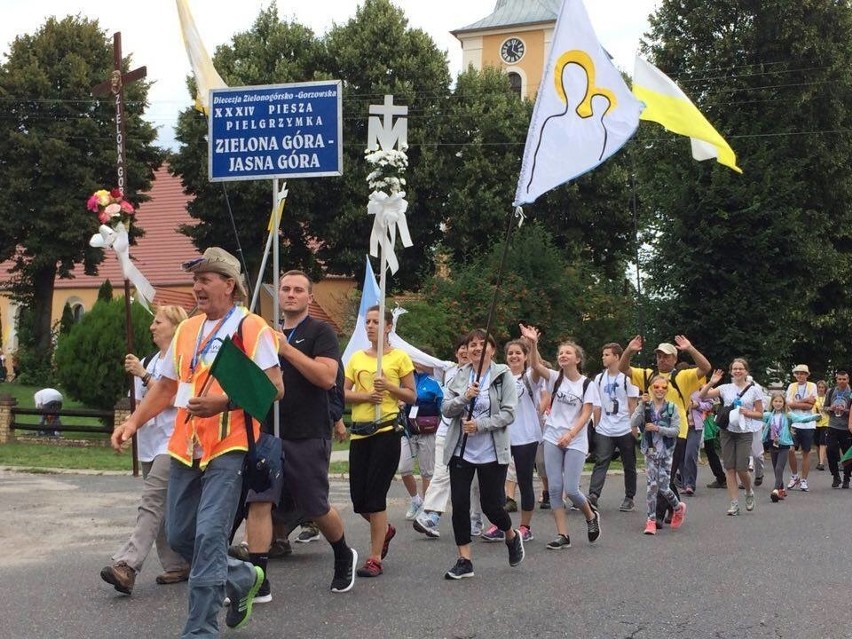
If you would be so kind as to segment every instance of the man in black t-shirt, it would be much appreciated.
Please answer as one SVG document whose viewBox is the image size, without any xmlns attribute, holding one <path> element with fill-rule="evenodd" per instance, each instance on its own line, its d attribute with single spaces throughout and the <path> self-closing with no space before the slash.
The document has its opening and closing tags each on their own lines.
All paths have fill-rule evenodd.
<svg viewBox="0 0 852 639">
<path fill-rule="evenodd" d="M 281 276 L 279 292 L 279 303 L 284 318 L 279 340 L 279 358 L 285 390 L 284 398 L 279 402 L 279 422 L 284 458 L 284 485 L 298 510 L 315 523 L 334 551 L 335 563 L 331 591 L 346 592 L 354 585 L 354 569 L 357 563 L 357 552 L 346 544 L 342 519 L 328 501 L 329 489 L 328 475 L 333 427 L 338 438 L 345 437 L 345 427 L 342 432 L 332 422 L 329 392 L 335 386 L 339 365 L 339 347 L 336 335 L 329 325 L 308 315 L 308 307 L 312 298 L 312 280 L 302 271 L 288 271 Z M 258 533 L 271 541 L 273 524 L 269 521 Z"/>
</svg>

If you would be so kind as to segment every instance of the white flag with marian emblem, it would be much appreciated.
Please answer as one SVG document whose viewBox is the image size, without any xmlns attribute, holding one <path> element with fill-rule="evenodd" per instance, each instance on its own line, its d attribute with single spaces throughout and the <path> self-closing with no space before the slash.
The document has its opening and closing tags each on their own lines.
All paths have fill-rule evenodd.
<svg viewBox="0 0 852 639">
<path fill-rule="evenodd" d="M 636 131 L 643 105 L 631 93 L 621 76 L 598 41 L 581 0 L 564 0 L 557 22 L 548 61 L 536 101 L 527 138 L 521 171 L 514 202 L 515 206 L 534 202 L 540 195 L 596 167 L 616 152 Z"/>
</svg>

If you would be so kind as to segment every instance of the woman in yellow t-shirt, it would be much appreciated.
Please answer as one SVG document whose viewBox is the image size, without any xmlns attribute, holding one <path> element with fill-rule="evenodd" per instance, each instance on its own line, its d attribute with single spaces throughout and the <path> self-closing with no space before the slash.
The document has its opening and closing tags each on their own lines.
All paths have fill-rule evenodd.
<svg viewBox="0 0 852 639">
<path fill-rule="evenodd" d="M 817 470 L 821 471 L 825 470 L 827 454 L 826 436 L 829 418 L 827 413 L 824 408 L 824 403 L 828 389 L 827 382 L 823 380 L 819 380 L 816 384 L 817 388 L 817 394 L 816 401 L 814 405 L 814 412 L 818 413 L 821 417 L 816 421 L 815 440 L 814 444 L 817 446 L 818 456 Z"/>
<path fill-rule="evenodd" d="M 345 402 L 352 405 L 352 425 L 349 458 L 350 492 L 354 510 L 370 523 L 371 543 L 370 554 L 365 563 L 357 572 L 359 577 L 375 577 L 383 574 L 382 562 L 388 551 L 388 546 L 397 530 L 387 522 L 386 497 L 399 462 L 401 432 L 396 429 L 399 403 L 414 404 L 416 400 L 413 362 L 403 350 L 391 348 L 388 341 L 392 320 L 390 313 L 386 313 L 381 375 L 377 375 L 377 349 L 379 341 L 379 306 L 374 306 L 367 310 L 365 322 L 367 336 L 371 344 L 370 348 L 354 353 L 345 368 Z M 376 420 L 376 406 L 380 406 L 380 418 Z"/>
</svg>

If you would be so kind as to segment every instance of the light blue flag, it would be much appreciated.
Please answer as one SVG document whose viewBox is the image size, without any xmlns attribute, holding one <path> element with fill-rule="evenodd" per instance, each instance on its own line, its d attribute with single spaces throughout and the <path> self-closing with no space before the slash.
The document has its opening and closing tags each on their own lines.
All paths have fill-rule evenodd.
<svg viewBox="0 0 852 639">
<path fill-rule="evenodd" d="M 370 348 L 370 343 L 367 337 L 365 326 L 365 319 L 367 310 L 371 307 L 379 304 L 380 289 L 375 277 L 369 258 L 367 258 L 360 305 L 356 325 L 342 356 L 342 360 L 345 366 L 353 354 L 358 351 Z"/>
</svg>

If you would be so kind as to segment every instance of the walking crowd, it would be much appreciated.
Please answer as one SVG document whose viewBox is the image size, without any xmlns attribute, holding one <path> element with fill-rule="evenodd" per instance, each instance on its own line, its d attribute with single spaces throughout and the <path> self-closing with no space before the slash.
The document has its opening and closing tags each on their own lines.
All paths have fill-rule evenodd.
<svg viewBox="0 0 852 639">
<path fill-rule="evenodd" d="M 455 363 L 441 378 L 389 343 L 390 317 L 379 335 L 379 307 L 368 309 L 365 325 L 370 346 L 342 363 L 337 339 L 330 326 L 308 315 L 313 283 L 301 270 L 283 273 L 278 291 L 283 324 L 274 328 L 242 306 L 246 296 L 238 260 L 220 248 L 212 248 L 183 267 L 193 274 L 198 313 L 188 319 L 178 307 L 160 307 L 150 328 L 159 351 L 143 360 L 128 354 L 124 367 L 135 376 L 141 405 L 112 435 L 112 446 L 121 451 L 136 433 L 145 480 L 134 532 L 101 573 L 101 578 L 128 596 L 149 551 L 155 544 L 164 572 L 156 578 L 161 585 L 189 581 L 188 617 L 181 637 L 218 637 L 218 613 L 224 604 L 226 626 L 239 629 L 249 620 L 254 604 L 272 601 L 272 586 L 265 571 L 270 557 L 291 553 L 288 537 L 301 525 L 297 541 L 327 540 L 333 557 L 332 593 L 346 593 L 357 579 L 381 576 L 397 529 L 387 518 L 387 494 L 398 471 L 411 499 L 405 517 L 418 533 L 436 540 L 449 503 L 457 557 L 444 575 L 448 581 L 474 577 L 473 539 L 505 544 L 509 566 L 520 565 L 533 536 L 536 473 L 543 487 L 538 509 L 551 511 L 554 532 L 542 547 L 556 551 L 571 547 L 568 510 L 580 512 L 589 544 L 601 539 L 602 523 L 598 505 L 611 463 L 618 457 L 623 467 L 623 513 L 637 509 L 637 447 L 643 457 L 646 478 L 644 519 L 636 534 L 655 535 L 668 525 L 674 531 L 687 523 L 688 498 L 697 492 L 700 448 L 704 448 L 714 479 L 706 488 L 727 489 L 731 517 L 747 513 L 758 507 L 754 488 L 764 481 L 764 451 L 770 454 L 774 479 L 771 502 L 780 503 L 793 488 L 808 493 L 811 448 L 817 447 L 818 471 L 828 465 L 835 488 L 849 489 L 852 466 L 840 460 L 852 444 L 849 374 L 838 370 L 833 387 L 809 381 L 809 367 L 797 365 L 787 391 L 768 394 L 750 375 L 747 361 L 738 357 L 728 366 L 729 382 L 683 334 L 655 348 L 655 367 L 637 367 L 633 361 L 645 345 L 638 335 L 624 347 L 614 342 L 601 346 L 602 372 L 592 378 L 583 374 L 588 359 L 582 346 L 567 340 L 558 346 L 555 369 L 539 353 L 539 329 L 524 324 L 503 349 L 505 364 L 494 361 L 500 351 L 492 335 L 476 327 L 456 342 Z M 279 394 L 278 412 L 262 424 L 234 405 L 211 375 L 209 369 L 225 337 L 237 336 L 246 353 L 266 374 Z M 342 440 L 350 436 L 349 479 L 352 508 L 368 525 L 370 540 L 363 563 L 346 540 L 342 517 L 329 502 L 329 468 L 333 437 Z M 250 436 L 269 459 L 271 486 L 261 493 L 243 489 L 243 472 Z M 580 487 L 583 467 L 591 459 L 594 463 L 587 494 Z M 342 420 L 344 402 L 352 407 L 349 434 Z M 245 518 L 245 539 L 232 539 Z M 509 513 L 520 509 L 519 525 L 515 528 Z M 414 477 L 415 459 L 422 479 L 419 487 Z"/>
</svg>

